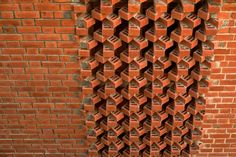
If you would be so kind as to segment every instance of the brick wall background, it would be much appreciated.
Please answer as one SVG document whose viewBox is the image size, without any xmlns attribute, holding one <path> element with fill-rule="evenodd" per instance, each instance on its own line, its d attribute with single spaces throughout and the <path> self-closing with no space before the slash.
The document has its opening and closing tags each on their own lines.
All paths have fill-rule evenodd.
<svg viewBox="0 0 236 157">
<path fill-rule="evenodd" d="M 80 140 L 82 119 L 78 111 L 79 107 L 79 94 L 77 77 L 79 66 L 77 59 L 77 51 L 73 36 L 75 30 L 73 21 L 71 17 L 71 0 L 56 0 L 50 1 L 44 0 L 0 0 L 0 125 L 0 156 L 9 156 L 6 154 L 14 154 L 26 157 L 27 154 L 34 154 L 34 156 L 42 156 L 42 154 L 53 154 L 57 156 L 65 154 L 67 155 L 82 152 L 83 145 L 83 141 Z"/>
<path fill-rule="evenodd" d="M 204 133 L 202 142 L 206 143 L 203 144 L 199 156 L 218 156 L 222 157 L 227 156 L 236 156 L 236 39 L 236 0 L 224 0 L 221 4 L 221 11 L 218 17 L 220 22 L 218 33 L 215 40 L 215 66 L 212 70 L 210 91 L 208 95 L 209 102 L 206 109 L 206 116 L 204 122 Z"/>
<path fill-rule="evenodd" d="M 83 129 L 83 115 L 80 111 L 79 87 L 79 82 L 77 81 L 79 66 L 77 59 L 77 45 L 73 38 L 75 32 L 74 23 L 71 16 L 71 6 L 72 0 L 0 0 L 0 125 L 0 156 L 46 156 L 86 156 L 86 143 L 83 139 L 85 133 Z M 206 116 L 204 122 L 204 132 L 200 154 L 196 156 L 236 156 L 236 59 L 236 29 L 235 25 L 236 13 L 236 0 L 223 0 L 219 17 L 221 22 L 218 34 L 215 41 L 215 68 L 212 69 L 212 84 L 208 95 L 209 101 L 206 111 Z"/>
</svg>

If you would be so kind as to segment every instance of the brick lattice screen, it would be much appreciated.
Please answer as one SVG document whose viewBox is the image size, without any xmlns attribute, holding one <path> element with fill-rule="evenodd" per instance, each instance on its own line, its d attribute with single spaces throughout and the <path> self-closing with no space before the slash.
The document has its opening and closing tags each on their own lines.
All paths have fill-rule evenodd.
<svg viewBox="0 0 236 157">
<path fill-rule="evenodd" d="M 102 0 L 98 1 L 84 1 L 74 5 L 77 39 L 79 43 L 80 71 L 80 79 L 82 91 L 82 102 L 86 117 L 85 122 L 87 129 L 87 141 L 89 149 L 89 156 L 153 156 L 189 156 L 197 153 L 199 149 L 199 143 L 202 133 L 202 127 L 206 103 L 206 96 L 210 82 L 211 67 L 213 66 L 214 46 L 212 40 L 217 33 L 218 23 L 217 16 L 210 13 L 216 13 L 219 9 L 218 4 L 212 1 L 198 0 L 165 0 L 161 1 L 153 0 L 132 0 L 128 1 L 118 0 Z"/>
</svg>

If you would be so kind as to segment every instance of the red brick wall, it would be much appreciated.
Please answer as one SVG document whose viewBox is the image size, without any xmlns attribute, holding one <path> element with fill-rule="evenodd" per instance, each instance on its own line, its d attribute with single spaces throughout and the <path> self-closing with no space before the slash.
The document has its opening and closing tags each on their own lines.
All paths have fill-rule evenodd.
<svg viewBox="0 0 236 157">
<path fill-rule="evenodd" d="M 72 0 L 0 0 L 0 118 L 0 156 L 13 156 L 13 154 L 20 156 L 42 156 L 42 154 L 61 156 L 66 155 L 70 156 L 77 155 L 82 156 L 86 150 L 85 146 L 82 114 L 79 109 L 79 82 L 77 81 L 79 65 L 77 59 L 76 43 L 72 40 L 75 32 L 74 23 L 70 15 L 72 10 L 71 5 Z M 206 118 L 204 122 L 204 129 L 203 142 L 199 156 L 236 156 L 236 120 L 235 116 L 236 110 L 236 42 L 234 42 L 236 29 L 234 25 L 236 17 L 236 2 L 233 0 L 223 0 L 219 16 L 221 23 L 218 34 L 215 41 L 216 45 L 215 58 L 215 68 L 212 69 L 212 83 L 209 94 L 209 101 L 206 111 Z"/>
<path fill-rule="evenodd" d="M 25 157 L 25 154 L 67 154 L 80 152 L 84 142 L 80 140 L 82 119 L 79 112 L 79 92 L 78 88 L 79 84 L 77 80 L 79 65 L 77 59 L 77 51 L 75 42 L 73 40 L 74 30 L 75 32 L 74 23 L 71 17 L 71 0 L 55 0 L 47 2 L 49 0 L 1 0 L 0 3 L 0 125 L 0 156 L 8 156 L 5 154 L 21 154 Z"/>
<path fill-rule="evenodd" d="M 218 156 L 222 157 L 227 156 L 236 156 L 236 43 L 235 39 L 236 31 L 235 25 L 236 15 L 236 1 L 232 0 L 223 0 L 221 7 L 221 11 L 218 17 L 220 22 L 219 30 L 215 40 L 215 66 L 212 70 L 211 81 L 211 85 L 209 95 L 209 102 L 207 106 L 206 113 L 206 118 L 204 122 L 204 128 L 203 143 L 200 156 L 207 156 L 207 154 L 210 156 Z"/>
</svg>

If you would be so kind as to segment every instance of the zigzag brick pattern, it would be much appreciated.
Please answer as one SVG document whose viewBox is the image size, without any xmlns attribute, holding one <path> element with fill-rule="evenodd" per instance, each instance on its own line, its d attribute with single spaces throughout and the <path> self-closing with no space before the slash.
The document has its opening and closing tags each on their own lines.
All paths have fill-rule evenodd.
<svg viewBox="0 0 236 157">
<path fill-rule="evenodd" d="M 115 157 L 122 156 L 126 157 L 133 156 L 153 157 L 164 156 L 190 156 L 198 152 L 205 106 L 207 102 L 205 96 L 208 90 L 210 71 L 213 65 L 214 47 L 212 40 L 217 31 L 218 23 L 217 18 L 211 14 L 218 11 L 218 5 L 213 1 L 195 0 L 92 0 L 82 0 L 74 5 L 74 18 L 76 22 L 76 38 L 79 43 L 80 78 L 82 91 L 82 100 L 84 112 L 86 116 L 88 151 L 89 156 L 110 156 Z"/>
</svg>

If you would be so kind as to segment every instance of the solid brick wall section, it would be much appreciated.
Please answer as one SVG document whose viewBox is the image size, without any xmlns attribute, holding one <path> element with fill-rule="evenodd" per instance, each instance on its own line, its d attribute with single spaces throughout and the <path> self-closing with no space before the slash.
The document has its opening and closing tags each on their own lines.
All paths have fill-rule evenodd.
<svg viewBox="0 0 236 157">
<path fill-rule="evenodd" d="M 236 108 L 236 66 L 235 62 L 236 56 L 235 34 L 236 36 L 235 25 L 236 5 L 235 1 L 231 0 L 225 0 L 221 4 L 221 11 L 219 15 L 220 23 L 218 33 L 215 39 L 215 66 L 212 70 L 210 91 L 209 96 L 209 102 L 206 109 L 206 118 L 204 122 L 204 132 L 203 137 L 205 138 L 201 141 L 205 144 L 203 144 L 201 150 L 201 154 L 198 156 L 221 156 L 219 157 L 228 156 L 236 157 L 236 135 L 235 137 L 236 129 L 235 130 L 236 122 Z"/>
<path fill-rule="evenodd" d="M 1 29 L 0 40 L 2 73 L 0 74 L 6 76 L 1 79 L 1 87 L 7 86 L 9 90 L 1 91 L 4 95 L 8 95 L 5 93 L 14 93 L 15 97 L 7 97 L 3 96 L 0 100 L 0 102 L 18 102 L 17 99 L 32 103 L 39 102 L 62 102 L 64 103 L 77 102 L 78 98 L 78 88 L 77 73 L 79 66 L 77 59 L 77 53 L 76 44 L 73 39 L 74 31 L 74 24 L 71 15 L 71 3 L 30 3 L 31 1 L 24 3 L 24 1 L 15 1 L 20 3 L 11 4 L 9 1 L 3 1 L 0 5 L 1 11 L 0 27 Z M 29 86 L 30 83 L 36 81 L 44 81 L 48 82 L 47 86 L 38 84 L 38 86 L 32 87 L 30 91 L 24 90 L 23 92 L 21 89 Z M 7 17 L 1 17 L 6 13 L 10 13 L 14 15 L 14 19 Z M 46 14 L 51 14 L 53 19 L 46 18 L 43 11 L 46 11 Z M 16 87 L 15 88 L 11 88 L 4 82 L 9 82 Z M 63 91 L 57 89 L 57 87 L 61 87 L 65 87 Z M 53 87 L 54 90 L 47 91 L 49 87 Z M 31 97 L 32 92 L 34 92 L 37 96 Z M 71 86 L 64 86 L 64 84 L 68 84 L 69 82 Z M 28 78 L 27 82 L 24 78 Z M 11 80 L 12 77 L 16 80 Z M 49 95 L 47 96 L 39 96 L 42 95 Z"/>
<path fill-rule="evenodd" d="M 54 154 L 58 156 L 83 153 L 82 149 L 84 141 L 80 140 L 83 136 L 83 131 L 81 126 L 83 123 L 83 119 L 79 111 L 80 106 L 79 101 L 79 83 L 77 80 L 79 69 L 79 65 L 77 59 L 77 47 L 73 38 L 75 31 L 74 24 L 71 14 L 72 9 L 70 0 L 56 0 L 52 1 L 32 0 L 1 0 L 0 3 L 0 117 L 1 121 L 0 136 L 0 156 L 9 156 L 6 154 L 14 154 L 17 156 L 25 156 L 35 154 Z"/>
</svg>

